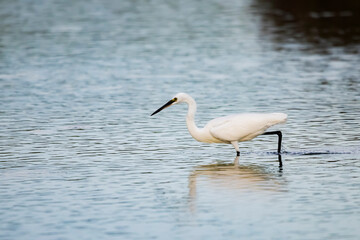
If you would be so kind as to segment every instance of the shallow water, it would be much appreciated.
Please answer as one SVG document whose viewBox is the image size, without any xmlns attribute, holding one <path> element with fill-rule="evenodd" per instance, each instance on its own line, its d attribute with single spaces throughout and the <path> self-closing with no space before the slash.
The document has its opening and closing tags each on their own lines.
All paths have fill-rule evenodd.
<svg viewBox="0 0 360 240">
<path fill-rule="evenodd" d="M 289 37 L 286 26 L 271 24 L 264 13 L 271 10 L 257 6 L 256 1 L 150 1 L 19 1 L 0 2 L 0 127 L 0 239 L 220 239 L 229 238 L 258 239 L 357 239 L 359 235 L 360 213 L 360 139 L 358 130 L 360 115 L 360 47 L 356 43 L 319 45 Z M 283 166 L 279 167 L 276 151 L 277 140 L 275 136 L 263 136 L 239 145 L 242 153 L 238 164 L 234 164 L 235 153 L 232 146 L 198 143 L 188 134 L 184 119 L 187 106 L 171 107 L 152 117 L 151 113 L 171 98 L 176 92 L 188 92 L 198 101 L 196 120 L 199 126 L 216 117 L 239 112 L 286 112 L 289 116 L 288 123 L 274 128 L 283 130 Z"/>
</svg>

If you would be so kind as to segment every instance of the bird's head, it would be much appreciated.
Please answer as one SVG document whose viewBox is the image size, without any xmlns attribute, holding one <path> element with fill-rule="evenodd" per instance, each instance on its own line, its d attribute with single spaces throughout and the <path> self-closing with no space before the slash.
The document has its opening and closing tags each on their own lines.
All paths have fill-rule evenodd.
<svg viewBox="0 0 360 240">
<path fill-rule="evenodd" d="M 185 93 L 177 93 L 174 97 L 153 113 L 150 115 L 152 116 L 156 114 L 166 108 L 178 103 L 185 102 L 187 98 L 188 100 L 189 95 Z"/>
</svg>

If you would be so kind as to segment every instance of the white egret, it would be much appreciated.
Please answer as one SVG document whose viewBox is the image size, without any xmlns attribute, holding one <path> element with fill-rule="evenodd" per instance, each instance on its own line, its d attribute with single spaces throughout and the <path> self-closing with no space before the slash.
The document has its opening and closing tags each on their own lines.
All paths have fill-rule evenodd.
<svg viewBox="0 0 360 240">
<path fill-rule="evenodd" d="M 200 142 L 211 143 L 219 143 L 232 144 L 236 151 L 238 157 L 240 153 L 238 142 L 248 141 L 259 135 L 267 135 L 274 134 L 278 135 L 278 153 L 280 156 L 281 150 L 282 135 L 281 131 L 264 132 L 270 127 L 276 124 L 287 122 L 287 114 L 281 113 L 249 113 L 237 114 L 216 118 L 208 122 L 204 127 L 199 129 L 196 125 L 194 119 L 196 111 L 196 102 L 191 96 L 185 93 L 178 93 L 169 101 L 153 113 L 150 115 L 152 116 L 164 109 L 175 104 L 182 103 L 188 103 L 188 112 L 186 118 L 187 127 L 192 137 Z"/>
</svg>

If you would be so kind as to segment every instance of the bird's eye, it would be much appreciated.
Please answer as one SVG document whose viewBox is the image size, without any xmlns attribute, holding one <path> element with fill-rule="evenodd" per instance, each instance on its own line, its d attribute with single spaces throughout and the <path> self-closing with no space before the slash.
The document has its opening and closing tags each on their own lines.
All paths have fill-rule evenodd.
<svg viewBox="0 0 360 240">
<path fill-rule="evenodd" d="M 176 102 L 177 100 L 176 96 L 174 99 L 173 97 L 173 101 Z"/>
</svg>

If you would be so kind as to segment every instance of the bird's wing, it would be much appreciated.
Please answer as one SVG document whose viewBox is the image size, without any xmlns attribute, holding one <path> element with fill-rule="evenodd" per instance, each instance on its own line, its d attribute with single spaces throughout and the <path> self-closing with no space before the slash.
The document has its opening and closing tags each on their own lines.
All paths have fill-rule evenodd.
<svg viewBox="0 0 360 240">
<path fill-rule="evenodd" d="M 265 132 L 266 129 L 273 125 L 286 121 L 286 114 L 281 115 L 273 113 L 268 114 L 241 114 L 233 115 L 226 117 L 215 119 L 208 124 L 210 132 L 214 137 L 223 141 L 229 141 L 227 142 L 236 141 L 245 141 L 250 140 L 255 137 Z"/>
</svg>

